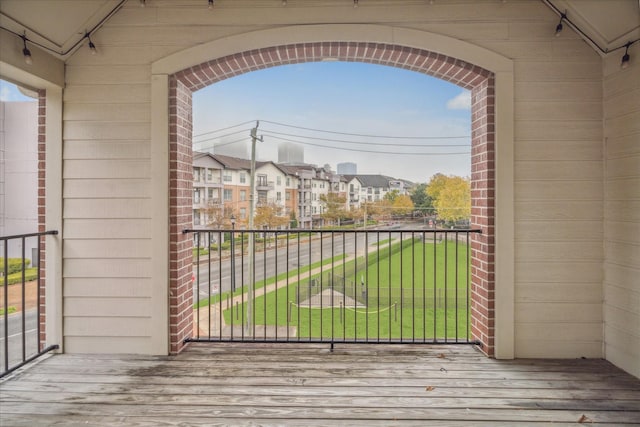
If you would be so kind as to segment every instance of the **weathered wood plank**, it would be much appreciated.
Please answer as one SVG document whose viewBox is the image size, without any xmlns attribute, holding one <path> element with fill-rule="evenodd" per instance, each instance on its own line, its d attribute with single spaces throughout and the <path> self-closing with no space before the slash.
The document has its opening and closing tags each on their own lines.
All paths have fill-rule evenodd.
<svg viewBox="0 0 640 427">
<path fill-rule="evenodd" d="M 210 344 L 194 343 L 180 355 L 172 357 L 133 355 L 60 355 L 52 356 L 0 383 L 0 401 L 2 405 L 2 425 L 87 425 L 102 426 L 118 424 L 137 426 L 165 425 L 325 425 L 329 423 L 343 425 L 423 425 L 428 419 L 429 425 L 526 425 L 530 423 L 569 423 L 590 422 L 616 425 L 633 424 L 640 418 L 640 381 L 600 359 L 576 360 L 525 360 L 499 361 L 486 358 L 469 346 L 433 346 L 343 345 L 330 352 L 327 345 L 237 344 Z"/>
</svg>

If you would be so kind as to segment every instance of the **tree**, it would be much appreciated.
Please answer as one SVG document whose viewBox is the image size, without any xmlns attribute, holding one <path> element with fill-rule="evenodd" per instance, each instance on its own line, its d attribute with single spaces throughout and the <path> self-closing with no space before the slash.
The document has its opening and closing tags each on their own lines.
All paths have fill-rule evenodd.
<svg viewBox="0 0 640 427">
<path fill-rule="evenodd" d="M 288 223 L 290 219 L 285 215 L 283 215 L 283 208 L 279 205 L 275 203 L 262 203 L 256 207 L 256 212 L 254 218 L 254 225 L 258 228 L 266 227 L 270 229 L 277 228 Z"/>
<path fill-rule="evenodd" d="M 469 219 L 471 215 L 471 204 L 470 179 L 457 176 L 447 176 L 440 174 L 436 174 L 432 179 L 427 188 L 427 194 L 433 198 L 433 204 L 437 212 L 439 218 L 445 221 L 452 222 L 464 219 Z"/>
<path fill-rule="evenodd" d="M 412 191 L 410 196 L 415 208 L 420 211 L 423 216 L 425 216 L 433 212 L 433 201 L 432 197 L 427 194 L 427 183 L 423 183 L 416 185 Z"/>
<path fill-rule="evenodd" d="M 395 189 L 388 192 L 384 195 L 384 199 L 392 203 L 393 204 L 397 198 L 398 196 L 399 198 L 400 194 L 399 190 Z"/>
<path fill-rule="evenodd" d="M 335 223 L 342 219 L 349 218 L 350 216 L 346 209 L 346 196 L 340 194 L 335 192 L 328 192 L 330 193 L 320 195 L 320 201 L 324 204 L 325 209 L 321 216 L 326 222 Z"/>
<path fill-rule="evenodd" d="M 298 228 L 298 222 L 295 211 L 293 209 L 290 213 L 289 218 L 289 226 L 291 229 L 295 229 Z"/>
<path fill-rule="evenodd" d="M 234 211 L 232 207 L 225 205 L 221 205 L 217 203 L 210 203 L 205 210 L 208 220 L 207 225 L 212 228 L 219 229 L 227 228 L 231 228 L 231 217 L 234 216 Z"/>
<path fill-rule="evenodd" d="M 398 195 L 395 199 L 392 204 L 393 212 L 396 215 L 409 215 L 413 212 L 414 208 L 414 204 L 409 196 L 405 195 Z"/>
</svg>

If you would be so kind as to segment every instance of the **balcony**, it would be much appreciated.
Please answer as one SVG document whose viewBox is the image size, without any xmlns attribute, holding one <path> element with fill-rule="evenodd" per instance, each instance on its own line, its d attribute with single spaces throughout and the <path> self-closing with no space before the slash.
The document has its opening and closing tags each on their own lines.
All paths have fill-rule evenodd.
<svg viewBox="0 0 640 427">
<path fill-rule="evenodd" d="M 258 180 L 256 183 L 256 191 L 270 191 L 274 190 L 275 186 L 275 185 L 274 181 Z"/>
<path fill-rule="evenodd" d="M 1 383 L 2 425 L 21 426 L 52 425 L 81 425 L 102 426 L 125 425 L 153 426 L 166 425 L 286 425 L 323 426 L 327 425 L 408 426 L 441 425 L 589 425 L 599 423 L 610 425 L 636 424 L 639 418 L 640 381 L 600 359 L 500 361 L 486 358 L 469 347 L 452 346 L 370 345 L 340 345 L 331 352 L 327 344 L 215 344 L 193 343 L 178 356 L 108 355 L 55 355 Z"/>
</svg>

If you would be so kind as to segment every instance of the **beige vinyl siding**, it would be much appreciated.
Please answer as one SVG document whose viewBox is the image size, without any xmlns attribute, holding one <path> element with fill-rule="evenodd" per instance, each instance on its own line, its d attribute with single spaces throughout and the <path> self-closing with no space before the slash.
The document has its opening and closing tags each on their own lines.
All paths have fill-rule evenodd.
<svg viewBox="0 0 640 427">
<path fill-rule="evenodd" d="M 602 59 L 567 27 L 560 37 L 553 37 L 557 16 L 539 1 L 416 4 L 394 8 L 371 5 L 357 8 L 333 2 L 333 6 L 238 8 L 227 2 L 210 14 L 199 1 L 181 5 L 163 1 L 150 3 L 143 9 L 130 1 L 92 37 L 100 52 L 94 56 L 81 48 L 68 60 L 65 96 L 64 213 L 66 246 L 64 276 L 70 285 L 65 294 L 66 351 L 149 352 L 150 335 L 167 334 L 167 325 L 146 322 L 152 312 L 146 309 L 154 287 L 166 284 L 152 281 L 151 258 L 154 245 L 152 204 L 149 185 L 154 179 L 151 173 L 151 62 L 202 43 L 271 26 L 332 22 L 371 23 L 428 31 L 473 43 L 514 60 L 515 155 L 515 354 L 519 357 L 602 357 L 602 263 L 603 256 Z M 110 317 L 126 316 L 136 326 L 132 331 L 119 319 L 105 329 Z M 133 257 L 109 258 L 120 250 Z M 626 126 L 634 125 L 622 115 L 617 120 Z M 132 339 L 130 335 L 141 334 L 148 338 Z M 349 25 L 345 25 L 343 37 L 348 37 Z M 237 50 L 253 49 L 245 44 Z M 616 332 L 629 334 L 627 328 Z"/>
<path fill-rule="evenodd" d="M 605 354 L 608 360 L 636 376 L 640 377 L 640 79 L 639 44 L 630 47 L 631 65 L 625 70 L 620 70 L 619 63 L 622 53 L 612 55 L 604 61 L 604 110 L 605 166 L 604 247 L 605 252 L 604 273 L 604 332 Z"/>
</svg>

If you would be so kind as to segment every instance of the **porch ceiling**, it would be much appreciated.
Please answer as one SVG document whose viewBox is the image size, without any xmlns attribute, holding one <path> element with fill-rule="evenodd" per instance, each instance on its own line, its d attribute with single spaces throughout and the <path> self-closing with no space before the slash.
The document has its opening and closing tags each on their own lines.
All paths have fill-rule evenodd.
<svg viewBox="0 0 640 427">
<path fill-rule="evenodd" d="M 56 57 L 65 59 L 83 43 L 85 33 L 96 29 L 125 3 L 133 3 L 137 6 L 139 0 L 3 0 L 0 4 L 0 26 L 17 34 L 26 34 L 28 39 L 46 48 Z M 640 0 L 609 0 L 605 2 L 598 0 L 539 0 L 545 2 L 550 8 L 554 7 L 561 11 L 567 11 L 568 18 L 575 24 L 605 52 L 616 48 L 631 40 L 640 39 Z M 282 0 L 216 0 L 216 7 L 225 7 L 225 3 L 233 2 L 233 7 L 265 7 L 265 1 L 273 2 L 273 9 L 282 8 Z M 286 7 L 298 7 L 317 6 L 321 4 L 338 4 L 352 0 L 290 0 Z M 360 2 L 363 8 L 369 3 L 377 5 L 423 4 L 425 0 L 364 0 Z M 180 0 L 181 7 L 207 7 L 207 0 Z M 178 0 L 145 0 L 149 7 L 153 7 L 154 3 L 165 4 Z M 450 3 L 477 3 L 479 0 L 435 0 Z M 497 0 L 482 0 L 490 2 L 497 2 Z"/>
</svg>

